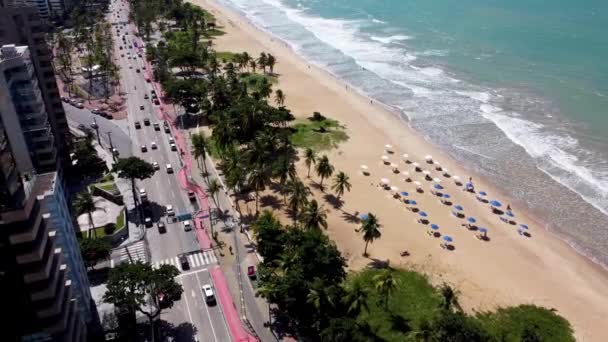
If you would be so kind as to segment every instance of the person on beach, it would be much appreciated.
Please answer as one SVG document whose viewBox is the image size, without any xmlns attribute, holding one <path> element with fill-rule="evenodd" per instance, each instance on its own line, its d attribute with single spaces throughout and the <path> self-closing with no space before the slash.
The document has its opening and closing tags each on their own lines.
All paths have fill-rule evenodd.
<svg viewBox="0 0 608 342">
<path fill-rule="evenodd" d="M 511 209 L 510 203 L 509 205 L 508 203 L 506 208 L 508 212 L 509 212 L 513 211 Z"/>
</svg>

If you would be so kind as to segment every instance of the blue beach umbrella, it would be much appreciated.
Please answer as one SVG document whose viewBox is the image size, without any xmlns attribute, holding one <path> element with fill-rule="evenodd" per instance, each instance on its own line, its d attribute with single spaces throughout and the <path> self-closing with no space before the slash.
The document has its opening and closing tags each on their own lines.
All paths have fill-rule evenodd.
<svg viewBox="0 0 608 342">
<path fill-rule="evenodd" d="M 495 200 L 493 200 L 489 202 L 490 205 L 496 207 L 501 207 L 502 205 L 499 201 Z"/>
<path fill-rule="evenodd" d="M 512 212 L 508 211 L 504 213 L 506 214 L 504 215 L 511 217 L 511 218 L 515 216 L 514 215 Z"/>
<path fill-rule="evenodd" d="M 404 196 L 409 196 L 409 193 L 404 191 L 399 193 L 401 194 L 399 195 Z"/>
<path fill-rule="evenodd" d="M 473 217 L 468 217 L 467 220 L 469 223 L 475 223 L 476 221 L 477 220 Z"/>
<path fill-rule="evenodd" d="M 368 219 L 368 214 L 361 214 L 360 217 L 361 220 L 365 220 Z"/>
<path fill-rule="evenodd" d="M 420 211 L 419 214 L 419 216 L 423 217 L 427 217 L 428 216 L 426 212 L 422 211 Z"/>
<path fill-rule="evenodd" d="M 417 202 L 414 200 L 410 200 L 409 203 L 411 205 L 417 205 Z"/>
<path fill-rule="evenodd" d="M 441 196 L 446 199 L 448 199 L 452 197 L 448 194 L 445 193 Z"/>
<path fill-rule="evenodd" d="M 439 226 L 435 224 L 431 224 L 430 227 L 432 230 L 438 230 L 439 228 Z"/>
<path fill-rule="evenodd" d="M 481 233 L 485 234 L 489 231 L 485 228 L 478 228 L 478 231 Z"/>
<path fill-rule="evenodd" d="M 462 211 L 465 209 L 460 205 L 454 205 L 453 208 L 457 211 Z"/>
<path fill-rule="evenodd" d="M 445 189 L 439 184 L 434 184 L 433 188 L 439 190 Z"/>
<path fill-rule="evenodd" d="M 445 235 L 442 238 L 443 240 L 447 242 L 451 242 L 453 241 L 452 237 Z"/>
<path fill-rule="evenodd" d="M 528 225 L 524 224 L 520 224 L 520 228 L 524 230 L 528 230 L 529 229 Z"/>
<path fill-rule="evenodd" d="M 487 196 L 487 193 L 484 191 L 480 191 L 478 194 L 478 195 L 483 197 Z"/>
</svg>

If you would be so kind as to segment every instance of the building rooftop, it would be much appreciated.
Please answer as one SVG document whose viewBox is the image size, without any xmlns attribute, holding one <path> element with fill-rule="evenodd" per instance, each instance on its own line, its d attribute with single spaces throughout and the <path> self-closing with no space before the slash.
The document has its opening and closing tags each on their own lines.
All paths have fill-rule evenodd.
<svg viewBox="0 0 608 342">
<path fill-rule="evenodd" d="M 0 47 L 0 61 L 8 60 L 11 59 L 23 56 L 26 51 L 28 50 L 28 46 L 17 46 L 14 44 L 7 44 Z"/>
</svg>

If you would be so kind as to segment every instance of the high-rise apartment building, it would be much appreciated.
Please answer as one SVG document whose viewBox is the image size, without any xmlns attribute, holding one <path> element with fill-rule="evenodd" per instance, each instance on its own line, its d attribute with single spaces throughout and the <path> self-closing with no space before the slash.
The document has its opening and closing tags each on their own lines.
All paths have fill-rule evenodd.
<svg viewBox="0 0 608 342">
<path fill-rule="evenodd" d="M 36 10 L 32 7 L 19 7 L 1 6 L 3 0 L 0 0 L 0 45 L 10 44 L 29 47 L 29 57 L 34 67 L 38 84 L 51 128 L 54 134 L 58 158 L 65 166 L 69 164 L 69 147 L 71 138 L 65 113 L 58 89 L 52 62 L 52 52 L 45 41 L 45 35 L 48 30 L 47 24 L 41 20 Z"/>
<path fill-rule="evenodd" d="M 86 321 L 95 307 L 91 305 L 88 283 L 82 279 L 82 264 L 76 253 L 74 234 L 71 227 L 67 206 L 56 178 L 57 172 L 38 176 L 34 174 L 20 174 L 4 124 L 0 118 L 0 290 L 3 295 L 2 308 L 0 312 L 2 341 L 86 341 L 87 335 Z"/>
<path fill-rule="evenodd" d="M 47 20 L 54 17 L 61 17 L 72 8 L 72 2 L 68 0 L 0 0 L 0 8 L 2 4 L 8 7 L 31 7 L 35 9 L 38 15 L 42 19 Z"/>
<path fill-rule="evenodd" d="M 48 172 L 57 169 L 57 153 L 54 136 L 50 126 L 49 120 L 29 51 L 28 46 L 3 45 L 0 49 L 0 113 L 10 142 L 15 152 L 14 154 L 19 171 L 23 174 Z"/>
</svg>

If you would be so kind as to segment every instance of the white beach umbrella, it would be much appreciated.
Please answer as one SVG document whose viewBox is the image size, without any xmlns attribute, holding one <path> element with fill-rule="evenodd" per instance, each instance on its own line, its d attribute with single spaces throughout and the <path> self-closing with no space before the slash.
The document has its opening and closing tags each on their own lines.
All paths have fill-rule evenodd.
<svg viewBox="0 0 608 342">
<path fill-rule="evenodd" d="M 386 143 L 385 148 L 387 152 L 392 152 L 393 146 L 389 144 L 387 144 Z"/>
<path fill-rule="evenodd" d="M 401 174 L 406 177 L 409 177 L 410 175 L 410 173 L 406 171 L 402 171 Z"/>
<path fill-rule="evenodd" d="M 419 163 L 415 162 L 412 164 L 415 168 L 417 168 L 421 165 Z"/>
<path fill-rule="evenodd" d="M 457 184 L 462 184 L 459 176 L 454 176 L 452 177 L 455 183 L 455 184 L 459 185 Z"/>
<path fill-rule="evenodd" d="M 392 191 L 396 193 L 399 191 L 399 188 L 395 186 L 391 186 L 390 190 L 391 188 L 391 192 Z"/>
<path fill-rule="evenodd" d="M 365 171 L 367 171 L 369 169 L 367 165 L 361 165 L 360 168 Z"/>
<path fill-rule="evenodd" d="M 390 183 L 390 180 L 387 178 L 383 178 L 379 181 L 383 184 L 386 185 Z"/>
<path fill-rule="evenodd" d="M 446 177 L 450 176 L 449 171 L 449 170 L 444 168 L 443 171 L 443 175 Z"/>
<path fill-rule="evenodd" d="M 386 162 L 387 161 L 389 160 L 389 157 L 385 155 L 382 155 L 381 159 Z"/>
<path fill-rule="evenodd" d="M 422 184 L 418 181 L 415 181 L 414 183 L 416 187 L 417 188 L 421 188 Z"/>
<path fill-rule="evenodd" d="M 441 171 L 442 170 L 442 166 L 438 163 L 435 163 L 435 168 L 437 171 Z"/>
<path fill-rule="evenodd" d="M 433 178 L 433 181 L 436 183 L 440 183 L 441 181 L 441 179 L 437 178 Z"/>
<path fill-rule="evenodd" d="M 398 164 L 394 163 L 392 163 L 389 165 L 393 168 L 398 168 Z"/>
<path fill-rule="evenodd" d="M 422 173 L 426 176 L 430 175 L 430 171 L 426 170 L 422 171 Z"/>
<path fill-rule="evenodd" d="M 404 154 L 403 153 L 402 158 L 404 161 L 408 161 L 409 160 L 409 156 L 408 154 Z"/>
<path fill-rule="evenodd" d="M 430 155 L 426 155 L 425 158 L 426 161 L 428 162 L 433 160 L 432 156 Z"/>
</svg>

